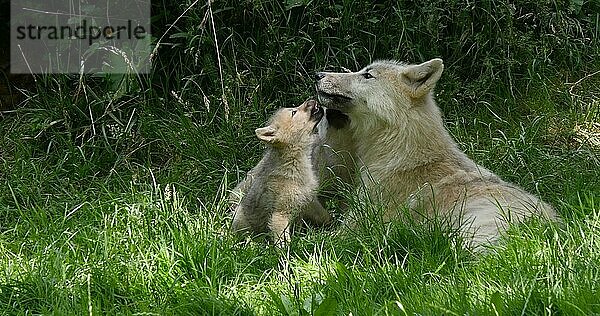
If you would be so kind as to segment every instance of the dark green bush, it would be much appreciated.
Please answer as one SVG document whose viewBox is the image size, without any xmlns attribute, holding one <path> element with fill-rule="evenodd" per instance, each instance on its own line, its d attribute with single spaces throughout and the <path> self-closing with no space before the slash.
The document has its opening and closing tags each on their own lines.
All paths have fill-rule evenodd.
<svg viewBox="0 0 600 316">
<path fill-rule="evenodd" d="M 499 91 L 519 92 L 529 81 L 541 75 L 568 72 L 581 73 L 595 68 L 598 64 L 600 49 L 598 34 L 600 27 L 600 1 L 468 1 L 464 0 L 344 2 L 297 1 L 289 0 L 284 3 L 277 1 L 216 1 L 209 7 L 201 1 L 192 7 L 171 40 L 181 43 L 177 52 L 170 51 L 165 54 L 184 54 L 185 70 L 199 75 L 198 82 L 205 95 L 222 97 L 222 78 L 226 95 L 253 97 L 282 104 L 311 94 L 312 80 L 311 75 L 315 70 L 349 68 L 355 71 L 375 59 L 398 59 L 403 61 L 416 62 L 440 56 L 450 68 L 451 75 L 460 82 L 477 83 L 482 87 L 492 87 Z M 220 56 L 222 69 L 220 74 L 217 52 Z M 188 1 L 181 10 L 193 1 Z"/>
</svg>

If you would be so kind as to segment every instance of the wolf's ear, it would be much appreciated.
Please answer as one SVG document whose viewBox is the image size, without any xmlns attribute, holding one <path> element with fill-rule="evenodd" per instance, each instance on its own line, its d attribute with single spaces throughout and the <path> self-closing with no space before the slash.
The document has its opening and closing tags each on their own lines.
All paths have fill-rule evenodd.
<svg viewBox="0 0 600 316">
<path fill-rule="evenodd" d="M 426 95 L 435 85 L 441 76 L 444 67 L 442 59 L 434 59 L 418 65 L 411 65 L 406 67 L 401 74 L 401 83 L 406 92 L 413 98 L 420 98 Z"/>
<path fill-rule="evenodd" d="M 276 139 L 276 135 L 277 129 L 271 126 L 265 126 L 267 127 L 258 128 L 254 131 L 259 139 L 265 142 L 270 143 L 274 143 Z"/>
</svg>

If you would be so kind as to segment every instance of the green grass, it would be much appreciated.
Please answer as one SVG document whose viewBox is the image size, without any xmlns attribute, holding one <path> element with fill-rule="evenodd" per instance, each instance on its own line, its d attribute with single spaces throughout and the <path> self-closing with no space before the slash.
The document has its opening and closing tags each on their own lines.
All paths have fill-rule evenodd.
<svg viewBox="0 0 600 316">
<path fill-rule="evenodd" d="M 27 103 L 0 116 L 0 314 L 17 315 L 42 314 L 69 315 L 99 314 L 238 315 L 381 315 L 544 314 L 585 315 L 600 313 L 600 75 L 585 77 L 599 69 L 597 2 L 519 2 L 514 8 L 502 1 L 484 1 L 473 10 L 461 10 L 470 2 L 441 0 L 424 4 L 385 5 L 346 1 L 342 5 L 268 1 L 213 2 L 212 9 L 216 29 L 201 23 L 209 9 L 203 2 L 192 8 L 167 37 L 151 76 L 131 80 L 125 91 L 114 78 L 71 78 L 67 76 L 41 76 Z M 228 232 L 231 219 L 224 200 L 228 192 L 260 158 L 262 149 L 253 132 L 277 107 L 298 104 L 313 94 L 310 73 L 320 69 L 359 68 L 375 58 L 395 58 L 415 62 L 442 56 L 447 67 L 435 92 L 449 131 L 471 158 L 554 205 L 563 219 L 560 223 L 531 222 L 511 228 L 500 243 L 479 256 L 460 248 L 460 238 L 437 223 L 400 222 L 381 224 L 374 216 L 353 233 L 332 229 L 308 229 L 295 235 L 289 248 L 278 249 L 259 241 L 241 239 Z M 192 1 L 181 5 L 155 1 L 155 32 L 164 31 Z M 355 204 L 354 211 L 373 214 L 378 206 Z M 223 69 L 218 68 L 213 31 L 218 40 Z M 359 12 L 369 12 L 365 18 L 348 20 Z"/>
</svg>

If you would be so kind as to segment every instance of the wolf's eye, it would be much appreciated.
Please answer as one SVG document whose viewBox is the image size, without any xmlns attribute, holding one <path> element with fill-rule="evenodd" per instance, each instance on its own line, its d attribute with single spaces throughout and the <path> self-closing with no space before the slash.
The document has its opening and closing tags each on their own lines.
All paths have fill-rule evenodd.
<svg viewBox="0 0 600 316">
<path fill-rule="evenodd" d="M 361 75 L 366 79 L 371 79 L 375 77 L 370 74 L 371 73 L 366 72 Z"/>
<path fill-rule="evenodd" d="M 297 112 L 297 110 L 292 110 L 291 114 L 292 118 Z"/>
</svg>

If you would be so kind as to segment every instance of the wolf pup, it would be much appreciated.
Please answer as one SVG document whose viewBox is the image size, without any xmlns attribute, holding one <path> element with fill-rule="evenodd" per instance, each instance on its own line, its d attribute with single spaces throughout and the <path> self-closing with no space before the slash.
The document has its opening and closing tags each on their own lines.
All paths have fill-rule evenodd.
<svg viewBox="0 0 600 316">
<path fill-rule="evenodd" d="M 461 225 L 460 229 L 472 239 L 473 245 L 494 241 L 510 222 L 521 222 L 529 217 L 556 218 L 556 213 L 552 207 L 516 185 L 504 181 L 487 169 L 475 163 L 462 152 L 445 127 L 440 110 L 434 100 L 433 90 L 444 69 L 442 59 L 433 59 L 422 64 L 412 65 L 391 61 L 376 62 L 357 72 L 349 73 L 316 73 L 317 91 L 321 102 L 331 108 L 340 110 L 349 117 L 349 124 L 345 131 L 352 144 L 351 151 L 356 160 L 360 162 L 360 177 L 370 195 L 381 197 L 390 209 L 383 219 L 391 219 L 398 216 L 399 206 L 406 205 L 411 210 L 432 214 L 437 212 L 454 215 L 460 220 L 468 221 L 467 225 Z"/>
<path fill-rule="evenodd" d="M 268 126 L 256 129 L 256 136 L 268 146 L 263 159 L 248 174 L 246 178 L 232 191 L 230 198 L 234 211 L 232 230 L 239 233 L 246 232 L 258 234 L 271 232 L 277 245 L 281 246 L 290 241 L 290 226 L 299 219 L 306 219 L 318 225 L 329 223 L 333 219 L 316 198 L 318 183 L 312 160 L 313 151 L 320 141 L 319 132 L 319 123 L 324 115 L 324 109 L 312 99 L 295 108 L 281 108 L 271 118 Z"/>
</svg>

